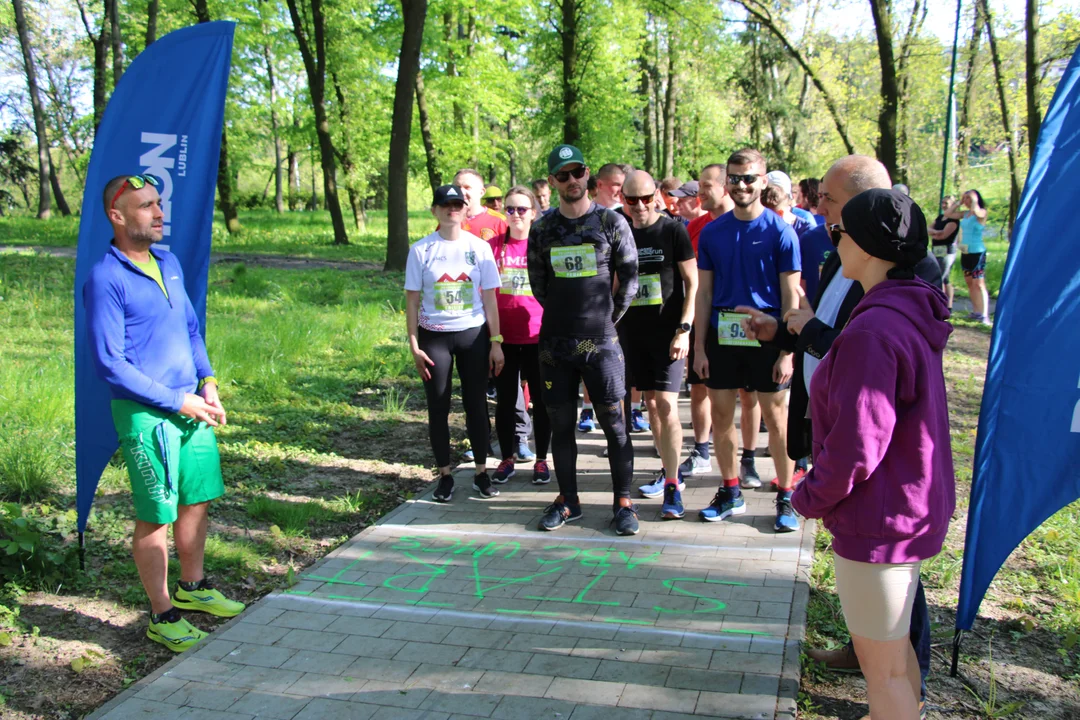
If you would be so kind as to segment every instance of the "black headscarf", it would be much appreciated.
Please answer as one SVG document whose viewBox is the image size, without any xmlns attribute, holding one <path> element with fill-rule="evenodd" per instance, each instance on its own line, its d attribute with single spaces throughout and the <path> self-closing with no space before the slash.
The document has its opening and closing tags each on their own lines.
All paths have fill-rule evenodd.
<svg viewBox="0 0 1080 720">
<path fill-rule="evenodd" d="M 872 189 L 860 193 L 845 204 L 841 212 L 845 230 L 859 247 L 872 256 L 896 263 L 896 267 L 890 270 L 888 276 L 893 279 L 914 279 L 913 268 L 926 254 L 929 239 L 925 217 L 919 206 L 909 196 L 894 190 Z"/>
</svg>

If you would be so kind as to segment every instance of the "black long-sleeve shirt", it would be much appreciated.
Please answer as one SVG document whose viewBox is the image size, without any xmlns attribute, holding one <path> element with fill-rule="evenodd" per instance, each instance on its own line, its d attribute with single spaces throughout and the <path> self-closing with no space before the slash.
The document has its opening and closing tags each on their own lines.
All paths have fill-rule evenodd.
<svg viewBox="0 0 1080 720">
<path fill-rule="evenodd" d="M 569 219 L 556 210 L 541 217 L 531 226 L 528 243 L 528 269 L 533 295 L 545 309 L 540 332 L 541 337 L 602 338 L 616 336 L 615 324 L 630 306 L 638 287 L 637 252 L 631 229 L 624 216 L 595 204 L 580 218 Z M 613 289 L 613 277 L 618 279 L 618 287 Z"/>
</svg>

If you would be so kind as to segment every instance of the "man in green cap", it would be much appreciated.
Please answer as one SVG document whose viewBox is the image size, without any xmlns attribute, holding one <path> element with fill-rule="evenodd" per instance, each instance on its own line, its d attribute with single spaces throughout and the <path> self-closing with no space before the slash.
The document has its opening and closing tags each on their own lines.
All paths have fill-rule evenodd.
<svg viewBox="0 0 1080 720">
<path fill-rule="evenodd" d="M 629 497 L 634 461 L 622 405 L 626 392 L 625 363 L 615 327 L 634 299 L 638 284 L 637 251 L 626 217 L 591 202 L 586 191 L 590 172 L 579 149 L 566 144 L 557 146 L 548 157 L 549 183 L 559 193 L 559 207 L 532 223 L 528 247 L 528 269 L 534 296 L 544 309 L 539 341 L 540 371 L 544 382 L 543 395 L 552 424 L 552 450 L 560 494 L 540 519 L 539 529 L 551 531 L 582 517 L 576 477 L 576 413 L 579 383 L 583 381 L 594 403 L 596 415 L 607 439 L 609 465 L 613 484 L 613 522 L 618 535 L 631 535 L 639 532 L 636 510 Z"/>
</svg>

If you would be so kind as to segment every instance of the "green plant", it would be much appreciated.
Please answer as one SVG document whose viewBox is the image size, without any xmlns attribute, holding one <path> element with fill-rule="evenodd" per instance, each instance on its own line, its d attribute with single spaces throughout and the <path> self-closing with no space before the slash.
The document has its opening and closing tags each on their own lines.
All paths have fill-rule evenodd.
<svg viewBox="0 0 1080 720">
<path fill-rule="evenodd" d="M 339 512 L 350 514 L 356 514 L 361 512 L 369 507 L 372 498 L 365 493 L 364 489 L 360 489 L 352 493 L 335 498 L 330 504 L 333 509 Z"/>
<path fill-rule="evenodd" d="M 258 495 L 247 502 L 246 511 L 253 519 L 274 524 L 279 527 L 284 535 L 297 535 L 307 531 L 311 523 L 331 520 L 334 512 L 318 502 L 313 501 L 301 502 L 290 502 Z"/>
<path fill-rule="evenodd" d="M 21 507 L 13 503 L 1 503 L 0 508 L 0 577 L 5 577 L 19 584 L 36 588 L 54 588 L 65 583 L 73 570 L 75 549 L 65 545 L 48 529 L 35 520 L 24 515 Z"/>
<path fill-rule="evenodd" d="M 967 691 L 975 700 L 981 716 L 990 720 L 1007 717 L 1019 710 L 1025 704 L 1021 701 L 1013 701 L 1001 706 L 998 705 L 997 688 L 993 662 L 992 645 L 993 637 L 991 633 L 988 652 L 989 678 L 987 696 L 984 700 L 969 684 L 964 686 Z"/>
<path fill-rule="evenodd" d="M 412 393 L 405 393 L 399 388 L 395 386 L 387 389 L 383 396 L 383 410 L 386 415 L 393 419 L 401 419 L 406 411 L 408 402 Z"/>
<path fill-rule="evenodd" d="M 34 502 L 45 498 L 52 490 L 53 479 L 57 471 L 57 464 L 47 443 L 27 432 L 17 432 L 0 446 L 0 499 L 22 502 Z"/>
</svg>

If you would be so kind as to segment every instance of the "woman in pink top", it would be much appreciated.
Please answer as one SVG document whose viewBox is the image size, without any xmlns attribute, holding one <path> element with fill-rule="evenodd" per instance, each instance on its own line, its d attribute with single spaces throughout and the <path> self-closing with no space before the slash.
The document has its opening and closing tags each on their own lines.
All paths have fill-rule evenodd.
<svg viewBox="0 0 1080 720">
<path fill-rule="evenodd" d="M 524 380 L 537 392 L 530 393 L 534 408 L 533 422 L 536 450 L 532 483 L 547 484 L 551 478 L 547 457 L 551 434 L 550 422 L 542 398 L 538 356 L 538 339 L 543 309 L 532 294 L 527 266 L 527 250 L 529 230 L 539 211 L 539 204 L 533 193 L 525 186 L 515 186 L 506 194 L 504 207 L 509 227 L 507 234 L 490 240 L 501 279 L 497 300 L 501 327 L 504 337 L 503 351 L 506 363 L 501 374 L 495 378 L 497 394 L 496 429 L 503 458 L 492 478 L 492 483 L 505 484 L 515 473 L 515 407 L 520 383 Z"/>
</svg>

